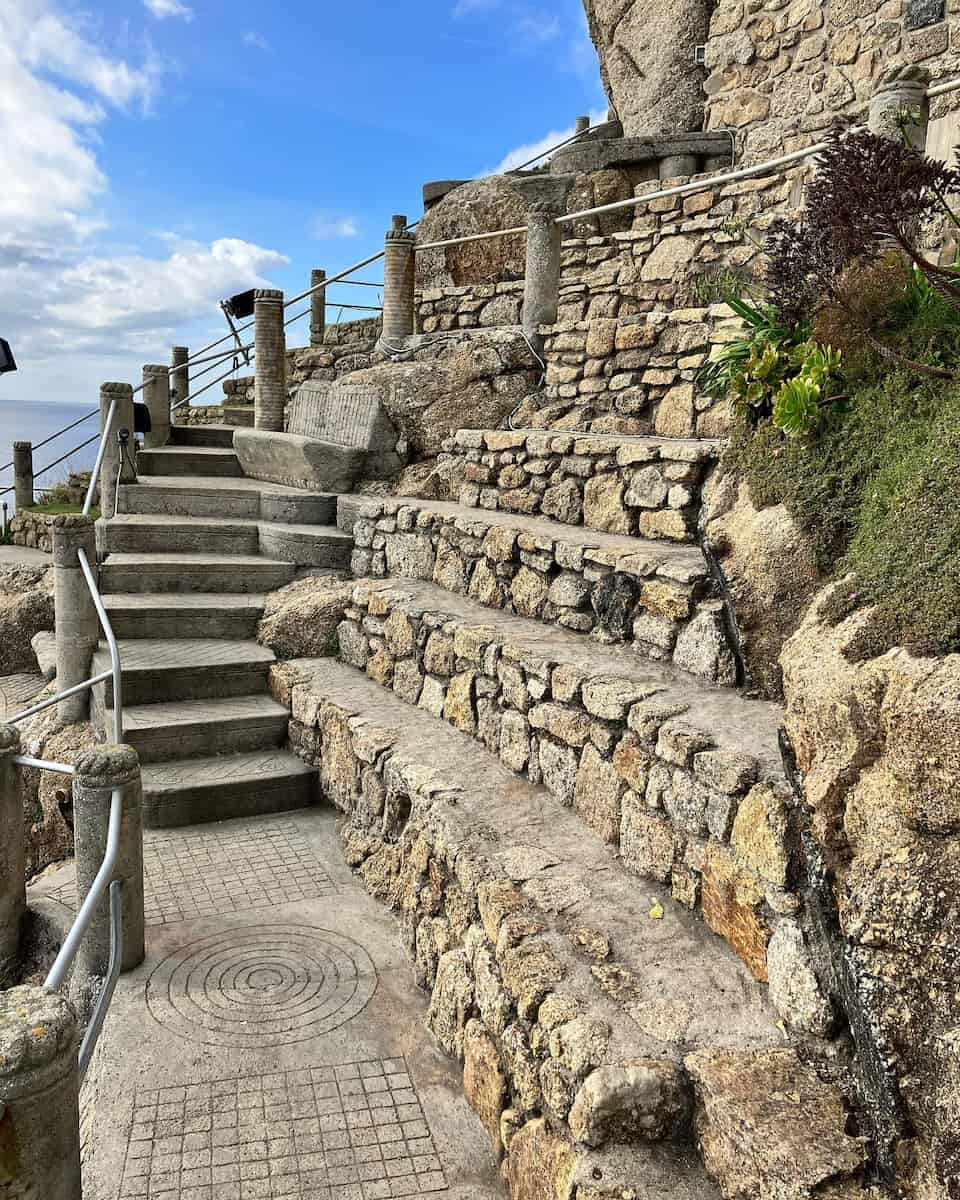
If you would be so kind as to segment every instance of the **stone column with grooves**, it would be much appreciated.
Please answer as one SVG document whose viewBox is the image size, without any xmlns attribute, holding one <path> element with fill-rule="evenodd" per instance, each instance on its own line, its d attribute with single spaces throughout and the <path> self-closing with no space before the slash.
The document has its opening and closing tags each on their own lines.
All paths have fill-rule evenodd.
<svg viewBox="0 0 960 1200">
<path fill-rule="evenodd" d="M 926 97 L 931 75 L 925 68 L 917 66 L 897 66 L 889 69 L 882 74 L 869 104 L 868 129 L 877 136 L 897 141 L 906 138 L 908 146 L 923 154 L 925 148 L 929 118 L 929 103 Z"/>
<path fill-rule="evenodd" d="M 383 339 L 389 343 L 411 336 L 415 329 L 415 238 L 413 233 L 407 231 L 407 216 L 393 215 L 391 229 L 387 232 L 385 243 L 383 310 Z"/>
<path fill-rule="evenodd" d="M 79 561 L 78 551 L 85 550 L 89 564 L 95 569 L 96 557 L 96 535 L 93 519 L 79 514 L 61 514 L 51 519 L 52 531 L 55 597 L 55 633 L 57 678 L 57 690 L 62 691 L 90 678 L 93 656 L 99 637 L 99 623 L 95 607 Z M 58 705 L 58 719 L 64 725 L 70 725 L 89 719 L 90 692 L 83 692 L 61 700 Z"/>
<path fill-rule="evenodd" d="M 31 441 L 16 441 L 13 445 L 13 459 L 15 503 L 18 511 L 30 507 L 34 501 L 34 471 L 32 445 Z"/>
<path fill-rule="evenodd" d="M 168 444 L 170 436 L 170 381 L 168 368 L 162 365 L 151 364 L 143 366 L 143 399 L 150 413 L 151 431 L 143 436 L 143 444 L 146 449 L 160 448 Z"/>
<path fill-rule="evenodd" d="M 142 788 L 139 758 L 131 746 L 106 745 L 83 753 L 76 762 L 73 783 L 75 846 L 78 905 L 83 903 L 102 863 L 107 846 L 107 836 L 112 793 L 118 787 L 123 790 L 120 850 L 113 878 L 123 881 L 123 940 L 122 971 L 130 971 L 144 960 L 144 907 L 142 829 Z M 109 898 L 106 894 L 97 907 L 93 922 L 83 942 L 81 953 L 88 973 L 102 976 L 107 972 L 110 946 Z"/>
<path fill-rule="evenodd" d="M 269 289 L 258 289 L 255 295 L 255 341 L 256 363 L 255 386 L 255 427 L 260 430 L 282 432 L 284 427 L 284 412 L 286 401 L 286 368 L 283 291 Z"/>
<path fill-rule="evenodd" d="M 134 475 L 129 462 L 125 457 L 121 467 L 121 458 L 118 431 L 124 429 L 129 430 L 128 454 L 132 457 L 134 430 L 133 405 L 133 389 L 131 384 L 115 382 L 103 383 L 100 391 L 101 433 L 104 429 L 111 404 L 116 398 L 116 411 L 106 442 L 106 450 L 101 464 L 100 480 L 101 512 L 104 518 L 109 519 L 115 515 L 115 502 L 118 472 L 121 482 L 132 482 Z"/>
<path fill-rule="evenodd" d="M 21 928 L 26 906 L 24 813 L 13 759 L 20 751 L 19 733 L 14 726 L 0 725 L 0 989 L 11 986 L 15 980 L 15 972 L 19 956 Z"/>
<path fill-rule="evenodd" d="M 321 289 L 312 293 L 311 302 L 310 347 L 319 347 L 324 345 L 326 326 L 326 289 Z M 314 269 L 311 273 L 311 288 L 315 287 L 326 279 L 326 271 L 321 269 Z"/>
<path fill-rule="evenodd" d="M 591 119 L 589 115 L 577 116 L 575 123 L 575 133 L 580 134 L 584 133 L 591 128 Z"/>
<path fill-rule="evenodd" d="M 40 988 L 22 986 L 0 993 L 0 1185 L 12 1200 L 81 1200 L 80 1134 L 79 1125 L 78 1025 L 72 1005 L 60 993 L 49 993 Z"/>
<path fill-rule="evenodd" d="M 186 401 L 189 395 L 190 379 L 190 368 L 186 365 L 190 356 L 188 348 L 183 346 L 174 346 L 172 350 L 171 367 L 181 367 L 182 369 L 171 373 L 170 377 L 171 397 L 171 407 L 174 407 Z M 177 417 L 173 417 L 174 423 Z"/>
<path fill-rule="evenodd" d="M 659 179 L 663 180 L 681 177 L 688 177 L 698 173 L 698 161 L 696 155 L 677 154 L 663 158 L 659 161 L 658 168 Z"/>
<path fill-rule="evenodd" d="M 526 271 L 522 318 L 523 329 L 538 352 L 542 353 L 543 339 L 539 331 L 539 326 L 555 323 L 558 315 L 561 260 L 562 230 L 555 220 L 561 213 L 561 206 L 553 201 L 540 200 L 531 204 L 528 213 Z"/>
</svg>

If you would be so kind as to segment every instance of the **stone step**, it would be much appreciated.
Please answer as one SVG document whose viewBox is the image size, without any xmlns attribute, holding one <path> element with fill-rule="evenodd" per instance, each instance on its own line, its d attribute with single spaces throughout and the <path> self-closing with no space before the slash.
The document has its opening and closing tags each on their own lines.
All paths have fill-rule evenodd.
<svg viewBox="0 0 960 1200">
<path fill-rule="evenodd" d="M 699 1078 L 686 1066 L 725 1052 L 748 1065 L 776 1052 L 793 1057 L 765 991 L 708 928 L 655 882 L 641 887 L 599 840 L 585 837 L 577 818 L 542 788 L 513 776 L 470 738 L 403 702 L 347 666 L 331 660 L 278 664 L 273 673 L 275 692 L 292 696 L 291 741 L 307 761 L 319 763 L 321 794 L 343 812 L 346 855 L 372 893 L 401 915 L 405 943 L 415 962 L 418 981 L 431 992 L 429 1026 L 445 1050 L 464 1061 L 464 1090 L 498 1148 L 505 1131 L 510 1142 L 508 1172 L 517 1159 L 510 1135 L 541 1114 L 554 1130 L 556 1153 L 574 1165 L 577 1146 L 600 1151 L 652 1142 L 692 1147 L 694 1108 Z M 828 1147 L 829 1167 L 839 1180 L 856 1170 L 858 1142 L 844 1133 L 846 1115 L 838 1090 L 821 1083 L 835 1106 L 796 1107 L 790 1142 L 813 1156 Z M 657 1192 L 614 1173 L 617 1190 L 599 1195 L 713 1196 L 697 1163 L 688 1189 L 668 1178 Z M 747 1162 L 769 1138 L 760 1121 L 739 1132 L 739 1148 Z M 556 1162 L 546 1143 L 529 1149 L 530 1169 L 549 1171 Z"/>
<path fill-rule="evenodd" d="M 645 661 L 627 647 L 599 646 L 581 635 L 489 609 L 426 581 L 359 582 L 338 632 L 340 657 L 398 696 L 482 741 L 506 766 L 547 787 L 558 803 L 572 808 L 584 825 L 616 849 L 627 869 L 670 885 L 678 901 L 699 909 L 761 979 L 767 977 L 766 944 L 777 917 L 776 901 L 786 884 L 786 869 L 756 885 L 753 906 L 725 906 L 718 880 L 751 870 L 733 843 L 739 811 L 768 806 L 779 810 L 783 777 L 778 744 L 780 707 L 708 685 L 669 665 Z M 771 904 L 765 902 L 763 887 L 772 888 Z"/>
<path fill-rule="evenodd" d="M 241 518 L 203 517 L 178 517 L 153 515 L 125 514 L 101 523 L 102 546 L 107 553 L 216 553 L 224 555 L 256 555 L 259 551 L 259 521 Z"/>
<path fill-rule="evenodd" d="M 330 494 L 313 493 L 245 478 L 226 480 L 201 476 L 185 477 L 146 476 L 137 483 L 120 488 L 120 509 L 122 513 L 209 517 L 244 518 L 312 525 L 330 525 L 335 523 L 337 496 Z"/>
<path fill-rule="evenodd" d="M 119 639 L 162 639 L 195 638 L 242 640 L 253 639 L 263 611 L 264 597 L 256 594 L 128 593 L 112 593 L 102 597 L 115 633 Z"/>
<path fill-rule="evenodd" d="M 142 763 L 164 762 L 215 755 L 242 754 L 281 746 L 285 742 L 289 715 L 288 710 L 265 694 L 230 698 L 124 705 L 124 742 L 136 748 Z M 112 730 L 112 709 L 98 711 L 101 731 Z"/>
<path fill-rule="evenodd" d="M 204 639 L 163 640 L 162 639 L 119 640 L 124 706 L 174 701 L 243 696 L 261 694 L 266 690 L 269 669 L 275 658 L 271 651 L 251 641 L 215 641 Z M 108 709 L 113 707 L 112 678 L 95 688 L 95 699 Z M 102 645 L 94 655 L 94 675 L 110 668 L 110 654 Z"/>
<path fill-rule="evenodd" d="M 719 457 L 720 441 L 564 433 L 529 430 L 505 431 L 461 430 L 444 445 L 463 466 L 465 482 L 458 496 L 461 504 L 486 510 L 545 516 L 565 524 L 680 543 L 695 541 L 701 488 L 710 463 Z"/>
<path fill-rule="evenodd" d="M 450 592 L 466 594 L 493 609 L 505 610 L 581 632 L 594 632 L 603 642 L 631 643 L 637 652 L 656 661 L 668 661 L 711 682 L 734 685 L 739 674 L 722 603 L 702 552 L 696 547 L 593 531 L 544 519 L 504 513 L 488 513 L 448 501 L 370 498 L 360 503 L 353 497 L 338 504 L 352 517 L 356 548 L 351 561 L 355 576 L 387 576 L 432 580 Z"/>
<path fill-rule="evenodd" d="M 174 446 L 139 451 L 137 457 L 137 473 L 144 476 L 190 476 L 201 475 L 226 478 L 242 476 L 242 471 L 236 456 L 232 450 L 218 447 L 188 446 Z"/>
<path fill-rule="evenodd" d="M 224 449 L 233 449 L 233 428 L 227 424 L 173 425 L 170 432 L 170 444 L 176 446 L 201 447 L 214 447 Z"/>
<path fill-rule="evenodd" d="M 225 405 L 223 407 L 223 419 L 225 424 L 233 427 L 252 428 L 255 423 L 255 411 L 253 405 Z"/>
<path fill-rule="evenodd" d="M 292 581 L 297 570 L 292 563 L 255 556 L 231 556 L 216 554 L 174 554 L 112 553 L 101 568 L 101 590 L 106 593 L 242 593 L 261 594 L 276 590 Z"/>
<path fill-rule="evenodd" d="M 144 824 L 146 828 L 173 827 L 290 811 L 311 805 L 316 799 L 316 772 L 291 754 L 283 750 L 271 749 L 251 753 L 183 760 L 175 762 L 145 764 L 142 771 Z"/>
</svg>

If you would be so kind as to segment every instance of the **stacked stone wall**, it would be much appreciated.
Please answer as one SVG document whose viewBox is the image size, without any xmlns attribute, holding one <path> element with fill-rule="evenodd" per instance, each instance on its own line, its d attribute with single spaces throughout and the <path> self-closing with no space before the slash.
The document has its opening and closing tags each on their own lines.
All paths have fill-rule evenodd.
<svg viewBox="0 0 960 1200">
<path fill-rule="evenodd" d="M 425 288 L 417 294 L 418 330 L 423 333 L 471 328 L 514 326 L 519 324 L 523 298 L 524 285 L 522 281 L 503 282 L 459 287 L 448 286 Z"/>
</svg>

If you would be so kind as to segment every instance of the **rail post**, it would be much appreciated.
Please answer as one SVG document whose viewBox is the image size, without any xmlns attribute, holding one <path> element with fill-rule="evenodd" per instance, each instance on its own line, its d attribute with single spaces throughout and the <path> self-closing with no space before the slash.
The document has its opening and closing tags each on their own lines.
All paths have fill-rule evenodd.
<svg viewBox="0 0 960 1200">
<path fill-rule="evenodd" d="M 561 212 L 561 206 L 554 200 L 538 200 L 531 204 L 528 214 L 526 268 L 522 321 L 523 329 L 538 353 L 542 352 L 543 340 L 539 332 L 539 326 L 555 323 L 558 317 L 561 264 L 562 232 L 556 221 Z"/>
<path fill-rule="evenodd" d="M 255 344 L 256 362 L 255 385 L 255 425 L 258 430 L 283 432 L 286 397 L 286 366 L 283 291 L 269 289 L 257 289 L 255 296 Z"/>
<path fill-rule="evenodd" d="M 658 166 L 658 179 L 663 180 L 680 177 L 688 177 L 697 174 L 699 167 L 696 155 L 686 154 L 677 154 L 660 159 Z"/>
<path fill-rule="evenodd" d="M 0 1186 L 4 1186 L 3 1195 L 18 1198 L 36 1197 L 45 1200 L 81 1200 L 78 1044 L 77 1018 L 71 1005 L 60 993 L 23 985 L 0 993 Z"/>
<path fill-rule="evenodd" d="M 170 380 L 168 368 L 162 365 L 151 364 L 143 366 L 143 396 L 150 415 L 151 432 L 144 434 L 143 444 L 146 449 L 160 448 L 168 444 L 170 436 Z"/>
<path fill-rule="evenodd" d="M 113 422 L 106 440 L 100 473 L 100 505 L 102 516 L 108 520 L 116 515 L 116 501 L 118 478 L 121 483 L 134 481 L 132 461 L 134 428 L 133 395 L 132 385 L 118 382 L 108 382 L 101 385 L 100 396 L 101 418 L 101 433 L 105 430 L 111 405 L 116 399 L 116 408 Z M 129 437 L 126 453 L 121 458 L 121 445 L 117 434 L 123 430 L 128 431 Z"/>
<path fill-rule="evenodd" d="M 30 441 L 16 441 L 13 446 L 14 488 L 16 509 L 19 511 L 32 506 L 34 499 L 34 470 L 32 444 Z"/>
<path fill-rule="evenodd" d="M 588 131 L 591 126 L 591 119 L 589 115 L 581 115 L 576 118 L 575 125 L 575 134 L 579 135 Z"/>
<path fill-rule="evenodd" d="M 144 898 L 142 832 L 142 788 L 139 758 L 131 746 L 106 745 L 86 752 L 76 761 L 73 782 L 75 848 L 78 910 L 84 901 L 99 871 L 107 850 L 110 810 L 114 789 L 122 791 L 122 810 L 119 851 L 112 879 L 122 881 L 123 940 L 121 970 L 130 971 L 144 960 Z M 106 976 L 110 953 L 109 888 L 98 904 L 92 923 L 84 939 L 82 952 L 85 968 L 91 974 Z"/>
<path fill-rule="evenodd" d="M 190 356 L 188 347 L 175 345 L 172 349 L 171 362 L 171 368 L 181 368 L 172 372 L 170 378 L 171 400 L 171 406 L 174 407 L 185 402 L 189 398 L 190 378 L 190 370 L 187 364 Z"/>
<path fill-rule="evenodd" d="M 62 514 L 52 518 L 52 532 L 55 598 L 55 633 L 57 681 L 58 690 L 62 691 L 81 683 L 90 677 L 93 656 L 99 637 L 99 625 L 95 606 L 80 565 L 78 551 L 85 550 L 90 563 L 96 558 L 96 541 L 95 524 L 90 517 L 77 514 Z M 91 693 L 84 691 L 58 701 L 58 719 L 65 726 L 88 719 Z"/>
<path fill-rule="evenodd" d="M 930 74 L 924 67 L 892 67 L 882 75 L 869 103 L 868 128 L 876 136 L 897 141 L 905 140 L 908 146 L 922 153 L 925 149 L 929 119 L 929 102 L 927 91 L 930 81 Z"/>
<path fill-rule="evenodd" d="M 311 301 L 310 343 L 311 347 L 319 347 L 324 345 L 326 329 L 326 288 L 321 288 L 312 292 Z M 316 288 L 326 280 L 326 271 L 321 269 L 314 269 L 311 273 L 311 288 Z"/>
<path fill-rule="evenodd" d="M 14 981 L 14 973 L 18 959 L 21 928 L 26 906 L 24 814 L 13 759 L 20 751 L 20 737 L 15 727 L 0 724 L 0 989 L 11 986 Z"/>
<path fill-rule="evenodd" d="M 382 338 L 388 342 L 413 335 L 415 328 L 415 235 L 407 230 L 407 217 L 403 215 L 393 215 L 391 229 L 386 233 L 384 265 L 383 319 Z"/>
</svg>

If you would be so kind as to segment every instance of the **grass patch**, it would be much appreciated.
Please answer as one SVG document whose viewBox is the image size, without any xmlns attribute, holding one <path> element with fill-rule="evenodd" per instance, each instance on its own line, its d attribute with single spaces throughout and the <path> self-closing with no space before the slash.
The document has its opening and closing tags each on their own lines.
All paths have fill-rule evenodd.
<svg viewBox="0 0 960 1200">
<path fill-rule="evenodd" d="M 47 515 L 78 514 L 82 512 L 83 505 L 78 503 L 51 502 L 31 506 L 23 511 Z M 91 519 L 96 520 L 100 518 L 102 512 L 97 508 L 92 508 L 90 514 Z"/>
<path fill-rule="evenodd" d="M 732 440 L 727 461 L 748 483 L 758 508 L 783 503 L 812 543 L 819 569 L 829 576 L 853 576 L 854 583 L 834 600 L 833 615 L 838 619 L 861 606 L 876 605 L 875 616 L 850 653 L 857 658 L 871 657 L 899 644 L 921 654 L 960 653 L 960 400 L 960 383 L 920 380 L 905 370 L 882 375 L 878 371 L 865 374 L 852 386 L 849 410 L 830 419 L 815 438 L 788 441 L 767 419 L 754 428 L 741 423 Z"/>
</svg>

